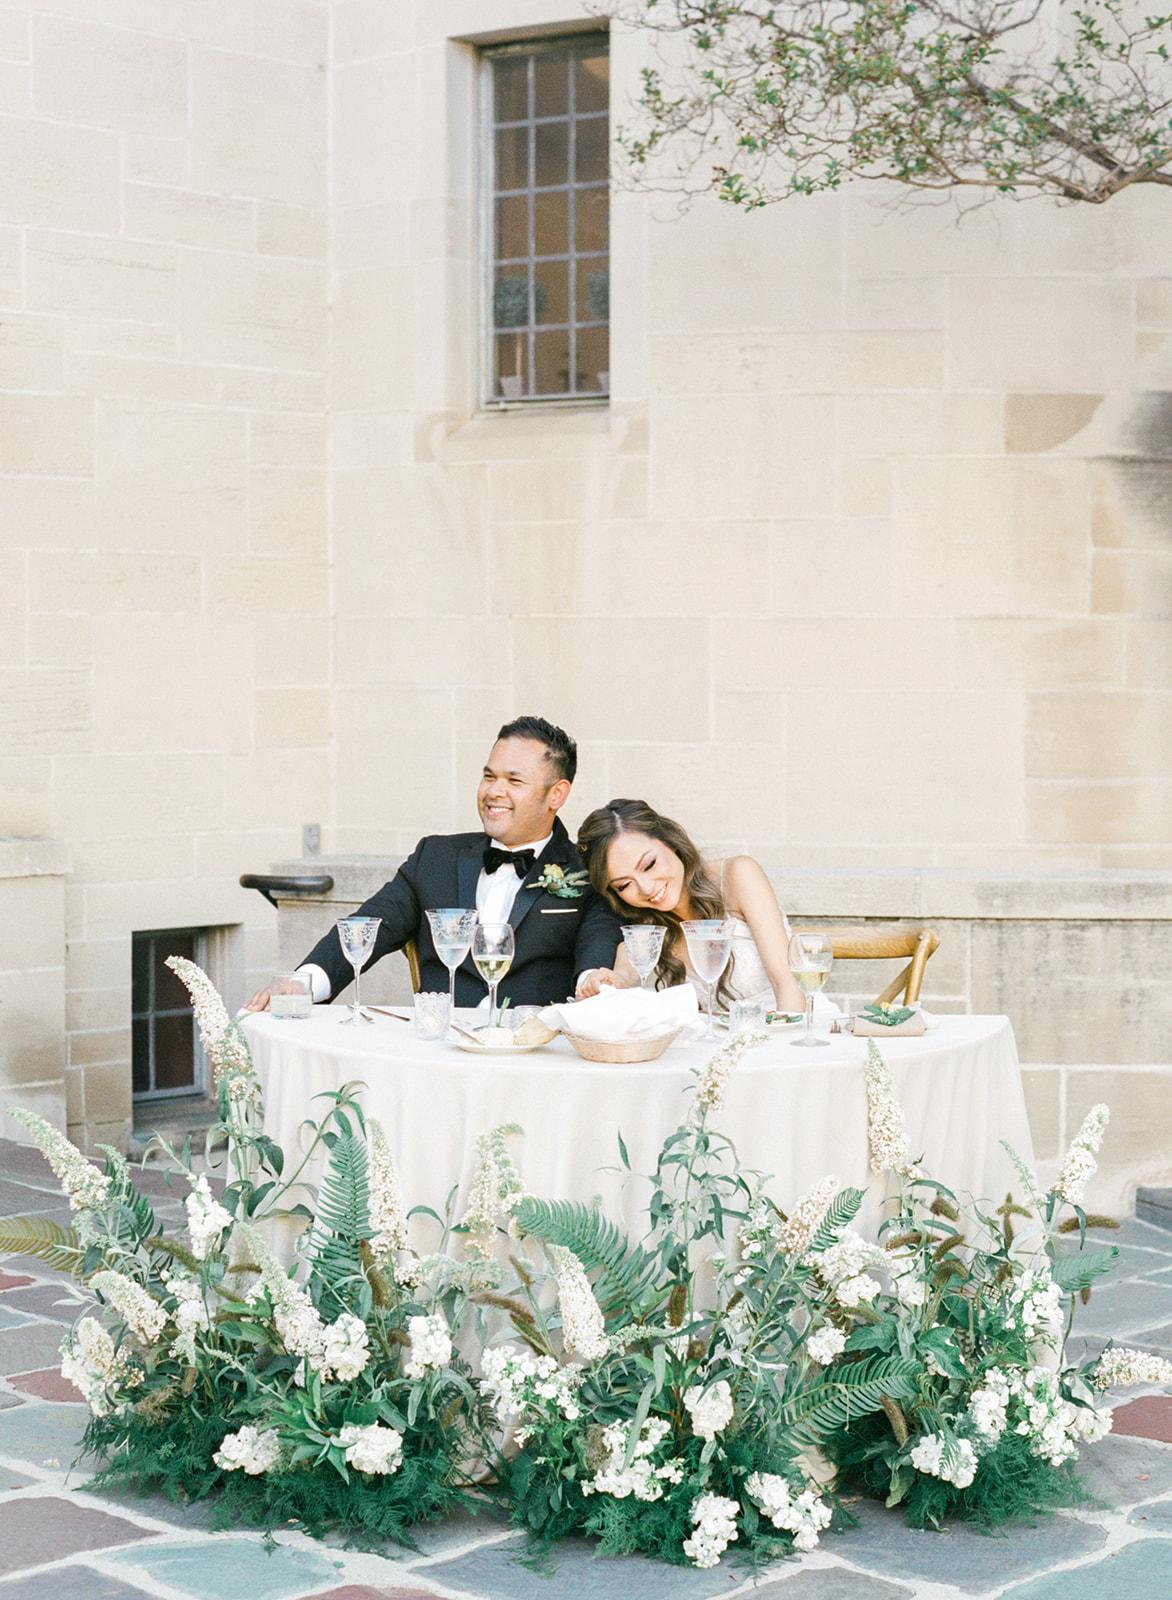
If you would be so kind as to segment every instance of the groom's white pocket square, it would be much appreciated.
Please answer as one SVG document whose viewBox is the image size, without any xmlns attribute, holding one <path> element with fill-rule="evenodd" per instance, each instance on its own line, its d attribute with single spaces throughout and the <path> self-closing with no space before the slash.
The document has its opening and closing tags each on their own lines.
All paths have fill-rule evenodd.
<svg viewBox="0 0 1172 1600">
<path fill-rule="evenodd" d="M 578 907 L 542 907 L 540 912 L 544 915 L 550 915 L 577 914 Z"/>
</svg>

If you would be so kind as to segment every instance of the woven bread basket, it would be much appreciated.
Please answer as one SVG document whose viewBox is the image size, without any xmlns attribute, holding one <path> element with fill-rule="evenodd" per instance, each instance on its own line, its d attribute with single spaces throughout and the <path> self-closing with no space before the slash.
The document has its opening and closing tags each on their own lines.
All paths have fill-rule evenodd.
<svg viewBox="0 0 1172 1600">
<path fill-rule="evenodd" d="M 582 1058 L 592 1062 L 614 1064 L 647 1062 L 656 1059 L 663 1054 L 678 1036 L 681 1030 L 676 1028 L 669 1032 L 651 1037 L 623 1041 L 609 1042 L 584 1039 L 566 1032 L 564 1036 Z"/>
</svg>

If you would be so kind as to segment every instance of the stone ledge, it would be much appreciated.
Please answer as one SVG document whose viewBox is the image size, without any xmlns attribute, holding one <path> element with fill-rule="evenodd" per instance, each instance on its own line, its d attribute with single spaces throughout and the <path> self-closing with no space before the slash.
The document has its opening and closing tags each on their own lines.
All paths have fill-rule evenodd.
<svg viewBox="0 0 1172 1600">
<path fill-rule="evenodd" d="M 71 870 L 71 862 L 68 850 L 63 844 L 55 840 L 43 838 L 0 836 L 0 878 L 19 878 L 41 876 L 67 876 Z"/>
</svg>

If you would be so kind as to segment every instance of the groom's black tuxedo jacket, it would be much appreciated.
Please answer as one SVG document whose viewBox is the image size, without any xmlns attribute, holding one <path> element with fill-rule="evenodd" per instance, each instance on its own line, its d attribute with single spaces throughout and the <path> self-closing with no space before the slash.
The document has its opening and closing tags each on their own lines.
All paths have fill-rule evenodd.
<svg viewBox="0 0 1172 1600">
<path fill-rule="evenodd" d="M 497 997 L 518 1004 L 546 1005 L 572 996 L 578 975 L 590 967 L 613 967 L 621 937 L 619 920 L 587 883 L 578 898 L 562 898 L 529 886 L 541 876 L 544 867 L 555 862 L 567 872 L 580 870 L 583 865 L 561 821 L 555 819 L 553 836 L 518 889 L 509 920 L 515 933 L 515 956 L 509 972 L 501 981 Z M 362 905 L 354 915 L 379 917 L 382 922 L 370 964 L 414 939 L 418 947 L 422 986 L 425 991 L 447 990 L 448 973 L 436 954 L 425 911 L 443 907 L 475 908 L 477 885 L 487 839 L 483 833 L 424 837 L 393 878 Z M 353 980 L 353 969 L 343 954 L 336 929 L 332 929 L 304 959 L 328 973 L 332 999 Z M 468 956 L 456 973 L 456 1005 L 475 1006 L 488 991 Z"/>
</svg>

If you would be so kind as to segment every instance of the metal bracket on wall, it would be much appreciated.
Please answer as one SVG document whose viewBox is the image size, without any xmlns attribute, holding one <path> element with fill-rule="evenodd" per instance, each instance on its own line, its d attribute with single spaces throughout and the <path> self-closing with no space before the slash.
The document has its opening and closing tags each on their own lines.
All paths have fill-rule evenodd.
<svg viewBox="0 0 1172 1600">
<path fill-rule="evenodd" d="M 282 875 L 242 874 L 239 879 L 240 886 L 257 890 L 276 909 L 278 902 L 274 897 L 278 893 L 285 896 L 312 896 L 326 894 L 334 887 L 334 879 L 328 874 Z"/>
</svg>

